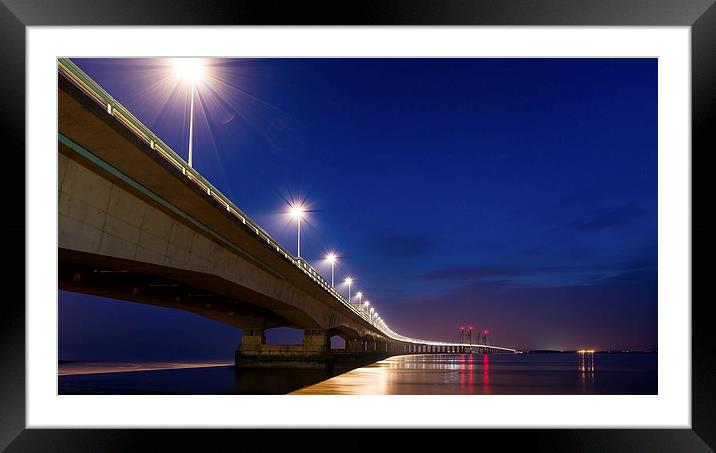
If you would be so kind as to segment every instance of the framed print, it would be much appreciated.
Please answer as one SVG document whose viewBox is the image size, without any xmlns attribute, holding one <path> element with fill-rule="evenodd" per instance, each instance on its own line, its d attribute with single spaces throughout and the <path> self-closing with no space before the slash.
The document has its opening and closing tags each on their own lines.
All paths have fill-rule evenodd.
<svg viewBox="0 0 716 453">
<path fill-rule="evenodd" d="M 6 282 L 26 282 L 2 307 L 1 445 L 9 451 L 138 449 L 148 437 L 198 445 L 230 442 L 231 431 L 164 431 L 159 428 L 482 428 L 480 434 L 502 439 L 498 427 L 518 430 L 510 446 L 557 445 L 563 450 L 711 451 L 715 447 L 713 379 L 706 279 L 713 245 L 706 158 L 714 145 L 712 122 L 716 20 L 714 2 L 396 2 L 354 6 L 340 12 L 325 4 L 279 6 L 264 2 L 239 2 L 230 7 L 180 2 L 101 4 L 70 0 L 53 4 L 2 0 L 6 159 L 12 159 L 5 176 L 7 250 L 24 258 L 9 261 Z"/>
</svg>

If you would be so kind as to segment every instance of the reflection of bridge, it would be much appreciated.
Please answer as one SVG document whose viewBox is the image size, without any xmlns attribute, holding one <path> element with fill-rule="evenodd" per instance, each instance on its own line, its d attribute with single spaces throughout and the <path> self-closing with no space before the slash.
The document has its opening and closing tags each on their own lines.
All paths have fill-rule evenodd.
<svg viewBox="0 0 716 453">
<path fill-rule="evenodd" d="M 420 340 L 396 334 L 386 324 L 376 322 L 364 311 L 347 301 L 307 263 L 293 256 L 186 163 L 164 143 L 69 60 L 59 60 L 59 131 L 58 135 L 59 175 L 59 289 L 187 310 L 244 329 L 242 341 L 236 355 L 238 364 L 265 363 L 326 363 L 337 357 L 366 357 L 410 353 L 516 352 L 510 348 Z M 267 345 L 264 330 L 284 326 L 304 329 L 303 345 Z M 330 349 L 330 337 L 336 335 L 346 340 L 344 352 Z"/>
</svg>

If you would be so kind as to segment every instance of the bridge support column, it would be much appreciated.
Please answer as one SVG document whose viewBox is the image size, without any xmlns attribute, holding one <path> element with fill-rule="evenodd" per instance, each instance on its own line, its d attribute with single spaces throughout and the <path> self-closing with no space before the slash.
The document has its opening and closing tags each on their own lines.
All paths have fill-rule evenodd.
<svg viewBox="0 0 716 453">
<path fill-rule="evenodd" d="M 372 340 L 366 340 L 366 352 L 375 352 L 376 350 L 376 342 Z"/>
<path fill-rule="evenodd" d="M 247 349 L 254 346 L 267 344 L 266 343 L 265 331 L 262 329 L 253 329 L 249 330 L 244 330 L 243 332 L 241 344 L 242 347 L 246 346 Z"/>
<path fill-rule="evenodd" d="M 303 344 L 297 345 L 266 344 L 266 338 L 263 330 L 255 329 L 246 329 L 242 337 L 242 342 L 236 352 L 235 361 L 237 367 L 265 367 L 304 368 L 325 368 L 332 365 L 333 355 L 330 350 L 330 341 L 327 331 L 311 329 L 304 330 Z"/>
<path fill-rule="evenodd" d="M 309 352 L 322 353 L 327 352 L 330 348 L 330 339 L 325 330 L 320 330 L 306 329 L 304 332 L 303 344 L 305 352 Z"/>
<path fill-rule="evenodd" d="M 346 340 L 346 350 L 347 352 L 356 353 L 361 353 L 365 352 L 365 346 L 363 341 L 359 339 L 353 339 L 349 340 Z"/>
</svg>

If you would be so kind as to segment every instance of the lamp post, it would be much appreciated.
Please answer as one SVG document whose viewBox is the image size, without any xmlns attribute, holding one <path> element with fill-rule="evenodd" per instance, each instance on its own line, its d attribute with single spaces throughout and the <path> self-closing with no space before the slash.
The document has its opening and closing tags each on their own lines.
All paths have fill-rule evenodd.
<svg viewBox="0 0 716 453">
<path fill-rule="evenodd" d="M 188 158 L 188 162 L 189 166 L 193 168 L 193 161 L 192 163 L 193 155 L 193 121 L 194 101 L 195 81 L 192 81 L 191 85 L 190 106 L 190 116 L 189 135 Z"/>
<path fill-rule="evenodd" d="M 189 135 L 188 154 L 188 161 L 189 167 L 193 167 L 193 122 L 194 100 L 196 84 L 202 77 L 204 71 L 202 59 L 194 58 L 177 58 L 173 60 L 175 72 L 183 79 L 187 81 L 191 84 L 190 95 Z"/>
<path fill-rule="evenodd" d="M 334 287 L 334 273 L 335 265 L 337 258 L 336 254 L 333 252 L 331 252 L 327 254 L 326 259 L 330 262 L 331 266 L 331 287 Z"/>
<path fill-rule="evenodd" d="M 300 260 L 301 254 L 300 246 L 301 242 L 300 240 L 301 226 L 301 221 L 303 217 L 304 211 L 303 206 L 299 205 L 292 205 L 290 209 L 290 213 L 291 217 L 297 221 L 297 256 Z"/>
<path fill-rule="evenodd" d="M 351 287 L 353 280 L 351 277 L 346 277 L 344 281 L 348 287 L 348 300 L 350 304 L 351 298 Z"/>
</svg>

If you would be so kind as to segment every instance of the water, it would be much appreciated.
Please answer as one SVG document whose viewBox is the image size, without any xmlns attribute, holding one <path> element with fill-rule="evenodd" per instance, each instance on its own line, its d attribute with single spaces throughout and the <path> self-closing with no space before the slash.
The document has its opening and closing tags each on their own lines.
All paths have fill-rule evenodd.
<svg viewBox="0 0 716 453">
<path fill-rule="evenodd" d="M 337 369 L 331 373 L 321 370 L 261 369 L 235 369 L 231 366 L 75 375 L 59 376 L 59 394 L 363 394 L 586 394 L 657 394 L 657 354 L 608 354 L 544 353 L 546 354 L 492 355 L 473 354 L 453 355 L 414 355 L 393 357 L 349 371 Z"/>
</svg>

